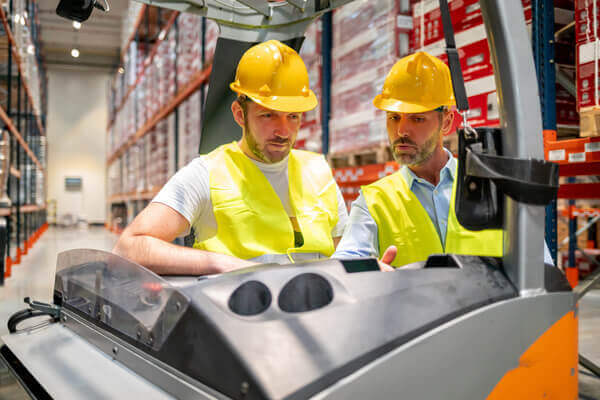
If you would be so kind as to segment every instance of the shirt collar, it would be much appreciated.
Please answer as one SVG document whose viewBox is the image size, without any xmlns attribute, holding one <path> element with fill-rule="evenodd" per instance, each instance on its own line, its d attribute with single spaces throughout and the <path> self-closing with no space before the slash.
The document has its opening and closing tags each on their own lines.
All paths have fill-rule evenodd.
<svg viewBox="0 0 600 400">
<path fill-rule="evenodd" d="M 451 152 L 444 148 L 445 152 L 448 154 L 449 158 L 447 162 L 440 172 L 440 183 L 447 180 L 453 182 L 455 178 L 456 170 L 457 166 L 457 162 Z M 415 181 L 422 183 L 428 182 L 426 183 L 432 184 L 423 179 L 418 177 L 412 170 L 405 165 L 403 165 L 400 171 L 405 181 L 410 189 L 412 190 Z"/>
</svg>

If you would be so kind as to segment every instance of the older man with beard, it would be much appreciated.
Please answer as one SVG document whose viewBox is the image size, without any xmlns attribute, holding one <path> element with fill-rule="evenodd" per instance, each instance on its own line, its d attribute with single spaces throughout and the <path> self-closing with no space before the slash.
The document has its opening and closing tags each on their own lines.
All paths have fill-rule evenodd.
<svg viewBox="0 0 600 400">
<path fill-rule="evenodd" d="M 242 140 L 221 146 L 210 153 L 194 160 L 175 175 L 123 233 L 113 251 L 160 273 L 194 275 L 224 272 L 258 263 L 286 263 L 297 260 L 327 257 L 332 254 L 342 234 L 348 217 L 342 195 L 323 156 L 305 151 L 292 150 L 301 123 L 302 113 L 316 107 L 317 99 L 309 87 L 308 73 L 300 56 L 291 48 L 273 40 L 253 46 L 243 55 L 238 65 L 235 81 L 229 87 L 239 95 L 231 107 L 233 117 L 242 129 Z M 194 249 L 174 245 L 169 242 L 190 232 L 190 226 L 195 229 Z"/>
<path fill-rule="evenodd" d="M 362 187 L 361 194 L 352 205 L 349 223 L 333 258 L 380 257 L 381 268 L 385 270 L 425 260 L 432 254 L 449 253 L 500 257 L 503 253 L 503 243 L 502 230 L 470 231 L 460 225 L 455 214 L 454 203 L 457 162 L 451 153 L 442 146 L 443 136 L 451 129 L 454 115 L 450 108 L 455 104 L 449 68 L 440 60 L 422 51 L 399 60 L 393 67 L 386 78 L 382 92 L 373 100 L 374 106 L 387 112 L 387 131 L 394 158 L 402 166 L 399 171 L 370 185 Z M 546 247 L 545 262 L 553 263 Z"/>
</svg>

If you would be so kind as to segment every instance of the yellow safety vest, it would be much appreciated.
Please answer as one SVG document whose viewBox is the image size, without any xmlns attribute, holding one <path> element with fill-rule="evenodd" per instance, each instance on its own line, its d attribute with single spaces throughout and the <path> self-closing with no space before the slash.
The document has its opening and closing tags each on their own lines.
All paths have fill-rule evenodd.
<svg viewBox="0 0 600 400">
<path fill-rule="evenodd" d="M 399 171 L 372 184 L 362 187 L 362 192 L 371 215 L 377 224 L 380 256 L 391 245 L 397 246 L 398 253 L 392 264 L 395 268 L 415 262 L 424 261 L 432 254 L 450 253 L 455 254 L 501 257 L 503 253 L 503 230 L 493 230 L 471 231 L 461 226 L 456 217 L 454 204 L 455 202 L 456 178 L 453 186 L 444 248 L 434 225 L 426 211 Z"/>
<path fill-rule="evenodd" d="M 330 168 L 322 155 L 304 151 L 291 150 L 288 160 L 288 175 L 290 202 L 305 242 L 301 247 L 295 248 L 294 229 L 281 201 L 273 188 L 262 172 L 240 149 L 237 143 L 233 143 L 221 146 L 206 156 L 207 166 L 209 173 L 210 194 L 217 227 L 216 235 L 206 240 L 194 244 L 195 248 L 234 256 L 243 259 L 253 259 L 266 255 L 287 255 L 291 261 L 293 253 L 319 253 L 325 256 L 329 256 L 335 251 L 331 234 L 338 220 L 338 205 L 336 187 Z"/>
</svg>

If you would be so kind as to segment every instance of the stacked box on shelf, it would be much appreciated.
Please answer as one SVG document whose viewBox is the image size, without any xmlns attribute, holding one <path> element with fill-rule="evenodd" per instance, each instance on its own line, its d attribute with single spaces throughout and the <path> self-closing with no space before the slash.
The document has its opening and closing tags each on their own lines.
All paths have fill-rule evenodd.
<svg viewBox="0 0 600 400">
<path fill-rule="evenodd" d="M 412 32 L 414 27 L 413 25 L 412 12 L 412 4 L 415 1 L 407 0 L 398 0 L 397 5 L 396 30 L 396 53 L 399 58 L 406 56 L 410 53 Z"/>
<path fill-rule="evenodd" d="M 600 135 L 600 121 L 598 121 L 600 112 L 600 34 L 600 0 L 576 0 L 575 8 L 576 49 L 577 105 L 581 120 L 581 126 L 580 135 L 586 137 Z"/>
<path fill-rule="evenodd" d="M 108 169 L 108 197 L 120 194 L 123 192 L 121 183 L 121 179 L 122 175 L 120 169 L 121 165 L 120 158 L 119 160 L 111 164 Z"/>
<path fill-rule="evenodd" d="M 158 70 L 156 66 L 156 56 L 151 63 L 147 66 L 144 75 L 146 79 L 146 117 L 147 121 L 151 120 L 154 116 L 159 111 L 160 105 L 159 93 Z"/>
<path fill-rule="evenodd" d="M 484 25 L 479 2 L 474 0 L 456 0 L 449 3 L 452 22 L 467 94 L 469 102 L 469 111 L 468 115 L 469 123 L 473 126 L 497 126 L 499 122 L 499 109 L 493 69 L 486 32 Z M 425 51 L 447 62 L 441 17 L 438 0 L 423 0 L 413 5 L 413 15 L 414 33 L 411 41 L 414 51 Z M 523 0 L 525 22 L 529 25 L 531 21 L 531 0 Z"/>
<path fill-rule="evenodd" d="M 148 114 L 147 103 L 146 99 L 149 94 L 147 87 L 148 77 L 144 74 L 141 78 L 139 82 L 134 91 L 135 96 L 132 96 L 136 99 L 135 106 L 135 127 L 134 132 L 142 128 L 147 121 L 149 116 Z"/>
<path fill-rule="evenodd" d="M 123 176 L 122 181 L 122 185 L 123 193 L 128 193 L 132 191 L 132 183 L 130 180 L 130 173 L 129 168 L 131 164 L 129 154 L 129 150 L 130 149 L 126 150 L 121 158 L 122 160 L 122 167 L 123 165 L 122 172 Z"/>
<path fill-rule="evenodd" d="M 372 100 L 381 89 L 385 76 L 396 60 L 396 47 L 395 43 L 396 27 L 395 0 L 384 0 L 375 2 L 367 0 L 357 0 L 342 7 L 333 14 L 332 82 L 330 133 L 330 153 L 343 153 L 386 143 L 385 124 L 385 113 L 375 109 L 372 104 Z"/>
<path fill-rule="evenodd" d="M 178 88 L 181 88 L 190 81 L 194 74 L 202 69 L 202 18 L 201 16 L 184 13 L 179 15 L 178 20 L 178 28 L 177 64 L 177 82 Z"/>
<path fill-rule="evenodd" d="M 21 63 L 21 70 L 24 78 L 27 83 L 31 97 L 33 111 L 35 115 L 40 115 L 41 105 L 41 82 L 35 48 L 31 34 L 34 22 L 28 12 L 29 2 L 22 0 L 17 0 L 12 2 L 14 21 L 12 28 L 12 32 L 15 40 L 16 48 L 19 54 Z"/>
<path fill-rule="evenodd" d="M 577 110 L 576 98 L 573 96 L 564 88 L 558 84 L 556 86 L 556 118 L 558 127 L 569 127 L 578 126 L 580 122 Z M 576 77 L 572 76 L 572 81 L 574 81 Z M 562 73 L 568 73 L 567 71 L 563 70 Z"/>
<path fill-rule="evenodd" d="M 160 44 L 158 48 L 153 62 L 156 66 L 157 72 L 157 78 L 158 86 L 157 90 L 158 96 L 158 104 L 159 109 L 163 107 L 175 96 L 176 82 L 175 76 L 176 74 L 175 64 L 176 48 L 176 34 L 174 29 L 171 29 L 164 40 Z"/>
<path fill-rule="evenodd" d="M 205 50 L 205 63 L 207 64 L 211 63 L 216 49 L 217 41 L 219 34 L 219 28 L 217 23 L 213 20 L 205 19 L 206 26 L 205 31 L 205 44 L 204 42 Z"/>
<path fill-rule="evenodd" d="M 600 37 L 600 3 L 596 0 L 575 0 L 575 34 L 576 43 L 589 43 Z"/>
<path fill-rule="evenodd" d="M 176 113 L 171 113 L 163 122 L 165 126 L 164 128 L 166 132 L 167 138 L 167 160 L 165 169 L 166 174 L 163 184 L 177 171 L 175 148 L 176 140 L 176 130 L 175 132 L 176 124 L 175 122 L 176 118 Z"/>
<path fill-rule="evenodd" d="M 152 129 L 146 136 L 147 139 L 146 144 L 147 159 L 150 161 L 146 165 L 148 180 L 148 186 L 149 190 L 156 190 L 160 187 L 158 184 L 158 179 L 157 172 L 159 168 L 160 160 L 155 158 L 159 151 L 158 146 L 158 142 L 157 138 L 156 129 Z"/>
<path fill-rule="evenodd" d="M 321 46 L 321 35 L 322 25 L 319 19 L 310 25 L 305 34 L 305 39 L 299 54 L 302 58 L 307 68 L 309 79 L 311 89 L 315 94 L 319 103 L 316 108 L 303 114 L 301 127 L 298 133 L 296 144 L 296 148 L 304 149 L 317 152 L 321 151 L 322 145 L 321 136 L 322 132 L 321 125 L 321 69 L 322 65 Z"/>
<path fill-rule="evenodd" d="M 165 184 L 169 176 L 169 164 L 170 158 L 169 154 L 171 150 L 168 137 L 169 133 L 168 120 L 161 120 L 148 136 L 148 153 L 147 164 L 148 190 L 157 190 Z"/>
<path fill-rule="evenodd" d="M 199 148 L 201 136 L 201 127 L 202 123 L 201 112 L 201 100 L 202 90 L 197 90 L 179 106 L 179 168 L 183 167 L 199 155 Z"/>
<path fill-rule="evenodd" d="M 141 58 L 138 54 L 138 43 L 134 41 L 128 44 L 128 49 L 124 56 L 123 65 L 124 63 L 124 80 L 122 88 L 121 87 L 123 98 L 130 87 L 134 85 L 136 81 L 138 74 L 139 66 L 141 63 Z"/>
<path fill-rule="evenodd" d="M 129 1 L 128 8 L 123 18 L 122 24 L 123 28 L 121 32 L 122 35 L 121 40 L 121 49 L 126 45 L 128 40 L 131 36 L 135 27 L 135 23 L 139 16 L 143 5 L 141 3 L 133 1 Z"/>
</svg>

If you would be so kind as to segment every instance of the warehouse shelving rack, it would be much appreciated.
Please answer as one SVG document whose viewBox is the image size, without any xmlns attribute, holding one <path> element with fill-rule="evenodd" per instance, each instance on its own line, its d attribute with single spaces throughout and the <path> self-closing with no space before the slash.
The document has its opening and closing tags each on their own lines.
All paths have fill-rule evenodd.
<svg viewBox="0 0 600 400">
<path fill-rule="evenodd" d="M 152 62 L 157 53 L 159 45 L 164 41 L 171 30 L 178 30 L 178 19 L 180 12 L 170 11 L 157 7 L 142 5 L 133 27 L 132 33 L 124 45 L 121 55 L 122 67 L 126 50 L 131 42 L 144 42 L 151 47 L 143 62 L 141 71 L 137 74 L 135 83 L 129 86 L 120 103 L 114 107 L 110 114 L 107 129 L 107 135 L 115 122 L 117 114 L 121 112 L 129 97 L 140 83 L 148 67 Z M 202 70 L 198 71 L 181 87 L 177 87 L 177 77 L 174 73 L 175 95 L 124 143 L 107 156 L 107 168 L 125 154 L 127 150 L 137 143 L 162 121 L 174 113 L 175 128 L 174 153 L 175 170 L 179 162 L 178 125 L 178 106 L 199 90 L 203 90 L 208 83 L 211 71 L 211 64 L 206 62 L 204 52 L 205 44 L 206 22 L 203 18 L 202 35 Z M 145 202 L 151 200 L 161 188 L 153 188 L 149 191 L 113 194 L 108 199 L 109 208 L 118 205 L 126 205 L 132 202 Z M 121 233 L 122 227 L 109 220 L 107 227 L 117 233 Z M 116 72 L 115 79 L 124 79 L 124 74 Z M 159 33 L 150 38 L 149 32 Z M 139 207 L 134 203 L 135 214 Z M 177 55 L 174 62 L 177 66 Z M 152 27 L 152 23 L 158 26 Z"/>
<path fill-rule="evenodd" d="M 26 254 L 40 236 L 47 228 L 45 198 L 46 176 L 45 116 L 47 107 L 46 94 L 46 77 L 44 65 L 40 52 L 38 9 L 35 0 L 26 0 L 21 2 L 25 9 L 22 16 L 16 12 L 15 1 L 11 0 L 5 3 L 5 8 L 0 7 L 1 32 L 0 39 L 5 47 L 0 50 L 1 86 L 7 91 L 0 107 L 1 128 L 8 133 L 10 144 L 10 164 L 7 191 L 12 203 L 10 208 L 0 209 L 0 217 L 5 218 L 0 225 L 0 282 L 11 275 L 12 266 L 20 263 L 22 256 Z M 36 64 L 39 77 L 38 101 L 34 100 L 35 92 L 27 77 L 26 62 L 22 54 L 31 56 Z M 31 44 L 26 49 L 20 48 L 15 35 L 17 28 L 30 35 Z"/>
<path fill-rule="evenodd" d="M 556 116 L 556 64 L 560 68 L 565 60 L 558 60 L 555 53 L 556 38 L 566 31 L 573 29 L 574 21 L 555 32 L 553 8 L 555 3 L 551 0 L 532 0 L 533 24 L 532 36 L 539 86 L 543 118 L 545 158 L 560 165 L 560 176 L 568 179 L 560 185 L 557 198 L 570 200 L 568 208 L 564 213 L 569 219 L 568 261 L 564 268 L 570 282 L 574 287 L 578 282 L 579 273 L 576 258 L 577 249 L 589 260 L 596 262 L 587 256 L 584 249 L 577 248 L 577 217 L 591 217 L 591 211 L 575 207 L 575 199 L 600 199 L 600 183 L 589 182 L 576 184 L 575 177 L 592 176 L 600 176 L 600 137 L 587 137 L 559 140 L 558 134 L 563 127 L 557 125 Z M 556 262 L 557 242 L 557 206 L 555 201 L 547 208 L 546 229 L 546 240 Z M 576 86 L 571 82 L 566 82 L 566 86 Z M 595 228 L 595 223 L 587 226 Z"/>
</svg>

